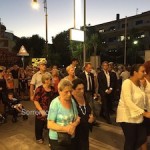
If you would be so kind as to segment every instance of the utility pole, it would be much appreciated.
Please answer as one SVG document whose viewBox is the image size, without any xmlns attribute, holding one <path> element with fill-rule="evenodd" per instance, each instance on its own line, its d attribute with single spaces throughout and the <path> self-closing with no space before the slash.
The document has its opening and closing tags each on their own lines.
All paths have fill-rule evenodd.
<svg viewBox="0 0 150 150">
<path fill-rule="evenodd" d="M 84 0 L 84 37 L 83 50 L 83 67 L 85 65 L 86 59 L 86 43 L 85 45 L 86 37 L 86 0 Z"/>
<path fill-rule="evenodd" d="M 125 22 L 125 38 L 124 36 L 125 40 L 125 42 L 124 45 L 125 43 L 124 48 L 124 65 L 126 65 L 126 61 L 127 49 L 127 17 L 126 15 Z"/>
</svg>

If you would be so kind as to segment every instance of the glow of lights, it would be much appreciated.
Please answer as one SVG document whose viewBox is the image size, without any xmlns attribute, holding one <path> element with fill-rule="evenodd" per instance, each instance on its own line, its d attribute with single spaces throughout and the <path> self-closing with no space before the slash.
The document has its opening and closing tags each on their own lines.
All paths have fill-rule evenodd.
<svg viewBox="0 0 150 150">
<path fill-rule="evenodd" d="M 138 45 L 138 41 L 136 40 L 132 43 L 136 45 L 137 43 Z"/>
<path fill-rule="evenodd" d="M 33 9 L 39 9 L 39 4 L 37 0 L 32 0 L 31 5 Z"/>
<path fill-rule="evenodd" d="M 76 29 L 70 29 L 70 40 L 78 41 L 83 42 L 84 42 L 84 31 Z"/>
</svg>

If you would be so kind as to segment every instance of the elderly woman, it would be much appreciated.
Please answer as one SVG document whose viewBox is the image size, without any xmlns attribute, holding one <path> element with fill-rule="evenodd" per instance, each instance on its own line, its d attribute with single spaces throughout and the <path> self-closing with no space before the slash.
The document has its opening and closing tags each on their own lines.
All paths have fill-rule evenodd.
<svg viewBox="0 0 150 150">
<path fill-rule="evenodd" d="M 54 96 L 54 92 L 52 86 L 51 88 L 51 83 L 52 77 L 50 73 L 46 72 L 43 74 L 41 79 L 43 84 L 36 89 L 34 97 L 34 103 L 37 110 L 36 112 L 35 123 L 35 134 L 37 143 L 42 144 L 44 142 L 43 137 L 43 129 L 47 123 L 47 116 L 50 103 L 52 100 Z"/>
<path fill-rule="evenodd" d="M 77 76 L 75 76 L 75 68 L 74 67 L 70 65 L 70 66 L 67 67 L 66 70 L 68 74 L 64 79 L 66 79 L 72 82 L 74 79 L 77 79 Z"/>
<path fill-rule="evenodd" d="M 82 80 L 80 79 L 76 79 L 72 82 L 73 84 L 73 90 L 72 94 L 75 101 L 77 105 L 78 113 L 78 114 L 80 118 L 80 124 L 77 126 L 75 134 L 75 143 L 76 150 L 89 150 L 89 130 L 90 130 L 95 119 L 94 118 L 93 114 L 91 113 L 91 109 L 84 95 L 84 84 Z"/>
<path fill-rule="evenodd" d="M 145 72 L 145 67 L 142 65 L 138 64 L 131 66 L 131 70 L 130 73 L 131 77 L 130 78 L 125 80 L 122 85 L 121 94 L 119 104 L 117 110 L 117 122 L 119 122 L 122 128 L 125 138 L 124 150 L 137 150 L 146 140 L 146 129 L 143 123 L 143 117 L 150 118 L 150 112 L 145 112 L 145 94 L 140 88 L 140 80 L 144 78 Z"/>
<path fill-rule="evenodd" d="M 76 126 L 79 124 L 80 120 L 80 119 L 78 116 L 78 114 L 75 102 L 74 101 L 71 97 L 72 87 L 72 83 L 68 80 L 63 79 L 59 82 L 58 87 L 59 96 L 57 97 L 51 102 L 48 114 L 48 123 L 47 125 L 50 130 L 49 135 L 51 147 L 52 150 L 73 150 L 74 146 L 73 144 Z M 66 145 L 61 145 L 61 143 L 59 143 L 58 132 L 65 133 L 69 133 L 67 134 L 71 135 L 72 142 L 70 144 Z"/>
</svg>

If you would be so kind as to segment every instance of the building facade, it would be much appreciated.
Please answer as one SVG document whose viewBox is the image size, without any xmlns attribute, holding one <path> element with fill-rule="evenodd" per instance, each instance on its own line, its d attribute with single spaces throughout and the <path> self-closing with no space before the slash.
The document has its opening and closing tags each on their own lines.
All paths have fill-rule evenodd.
<svg viewBox="0 0 150 150">
<path fill-rule="evenodd" d="M 14 38 L 13 40 L 14 35 L 12 33 L 6 32 L 6 28 L 0 21 L 0 66 L 11 66 L 17 63 L 17 61 L 21 58 L 17 57 L 16 53 L 14 53 L 13 54 L 12 49 L 15 45 Z"/>
<path fill-rule="evenodd" d="M 145 50 L 149 50 L 150 48 L 150 11 L 146 12 L 133 16 L 127 17 L 120 19 L 120 15 L 118 13 L 116 16 L 116 20 L 93 26 L 91 27 L 94 28 L 102 37 L 102 43 L 107 45 L 105 49 L 105 53 L 111 61 L 117 62 L 118 61 L 122 64 L 125 56 L 126 54 L 127 63 L 129 63 L 128 60 L 130 56 L 131 59 L 131 54 L 134 60 L 131 60 L 130 63 L 139 63 L 138 62 L 140 56 L 142 60 L 143 58 L 144 60 L 144 54 Z"/>
</svg>

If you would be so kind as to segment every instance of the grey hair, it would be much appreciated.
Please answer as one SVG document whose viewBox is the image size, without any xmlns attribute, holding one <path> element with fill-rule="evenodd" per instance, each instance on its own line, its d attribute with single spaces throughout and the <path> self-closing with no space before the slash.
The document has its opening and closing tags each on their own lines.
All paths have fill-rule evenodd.
<svg viewBox="0 0 150 150">
<path fill-rule="evenodd" d="M 59 82 L 58 87 L 58 91 L 63 91 L 65 87 L 72 87 L 72 82 L 66 79 L 63 79 Z"/>
<path fill-rule="evenodd" d="M 50 79 L 52 79 L 52 75 L 48 72 L 45 72 L 42 76 L 41 81 L 42 79 L 42 83 L 45 83 L 45 80 Z"/>
</svg>

